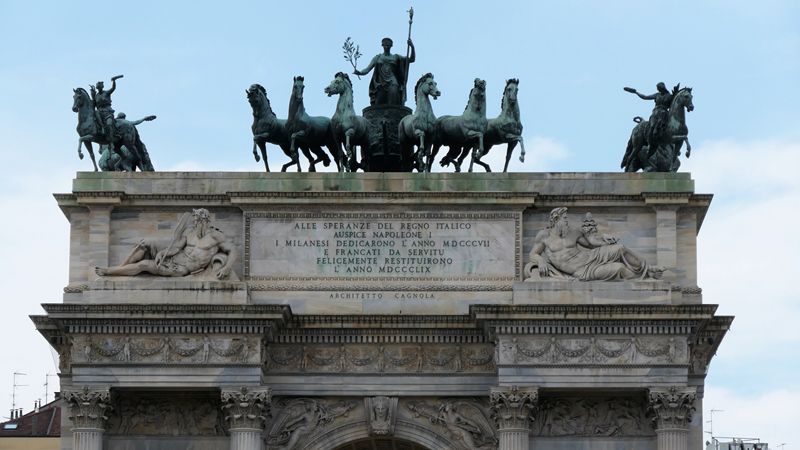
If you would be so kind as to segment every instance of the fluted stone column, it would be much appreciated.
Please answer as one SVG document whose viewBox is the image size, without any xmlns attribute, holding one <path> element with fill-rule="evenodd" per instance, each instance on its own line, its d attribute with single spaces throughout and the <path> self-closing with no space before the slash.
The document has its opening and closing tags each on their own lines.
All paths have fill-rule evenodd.
<svg viewBox="0 0 800 450">
<path fill-rule="evenodd" d="M 499 450 L 529 450 L 530 427 L 538 400 L 538 388 L 520 388 L 513 386 L 511 387 L 496 387 L 491 389 L 490 398 L 492 413 L 498 430 Z"/>
<path fill-rule="evenodd" d="M 657 436 L 657 450 L 688 450 L 688 439 L 689 427 L 695 407 L 696 387 L 682 387 L 672 386 L 664 388 L 651 388 L 648 393 L 649 401 L 649 412 L 655 425 Z"/>
<path fill-rule="evenodd" d="M 108 389 L 91 389 L 85 387 L 81 390 L 65 390 L 62 395 L 65 403 L 69 409 L 69 417 L 72 422 L 73 444 L 73 450 L 103 450 L 103 436 L 105 429 L 106 414 L 110 409 L 110 394 Z"/>
<path fill-rule="evenodd" d="M 262 450 L 262 436 L 271 401 L 269 388 L 263 387 L 251 388 L 243 387 L 237 390 L 223 390 L 221 394 L 222 402 L 222 408 L 225 413 L 225 420 L 229 422 L 229 429 L 231 440 L 230 450 Z"/>
</svg>

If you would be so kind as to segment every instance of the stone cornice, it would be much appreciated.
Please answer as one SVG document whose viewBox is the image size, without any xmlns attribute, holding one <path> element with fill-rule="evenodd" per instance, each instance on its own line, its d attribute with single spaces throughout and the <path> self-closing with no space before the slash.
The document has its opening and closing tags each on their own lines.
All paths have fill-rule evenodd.
<svg viewBox="0 0 800 450">
<path fill-rule="evenodd" d="M 45 303 L 40 306 L 52 317 L 110 318 L 110 315 L 134 315 L 140 318 L 156 317 L 170 318 L 184 316 L 195 317 L 199 314 L 203 314 L 205 318 L 222 318 L 226 319 L 241 318 L 254 318 L 264 316 L 286 319 L 292 314 L 289 306 L 279 305 L 237 305 L 203 304 L 199 305 L 183 304 L 85 304 Z"/>
<path fill-rule="evenodd" d="M 470 305 L 470 314 L 477 319 L 490 321 L 542 319 L 602 320 L 606 319 L 623 320 L 637 319 L 642 320 L 706 319 L 711 318 L 716 310 L 718 305 L 705 304 L 697 305 L 634 305 L 609 304 L 605 305 Z"/>
</svg>

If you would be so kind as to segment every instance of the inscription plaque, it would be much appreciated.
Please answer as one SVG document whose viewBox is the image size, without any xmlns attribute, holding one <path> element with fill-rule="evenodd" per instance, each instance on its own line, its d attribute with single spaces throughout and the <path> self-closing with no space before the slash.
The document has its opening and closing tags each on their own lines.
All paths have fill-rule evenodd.
<svg viewBox="0 0 800 450">
<path fill-rule="evenodd" d="M 246 216 L 246 271 L 251 279 L 334 279 L 483 280 L 513 280 L 518 272 L 518 215 L 514 213 L 419 213 L 415 214 L 357 213 L 327 214 L 257 213 Z"/>
</svg>

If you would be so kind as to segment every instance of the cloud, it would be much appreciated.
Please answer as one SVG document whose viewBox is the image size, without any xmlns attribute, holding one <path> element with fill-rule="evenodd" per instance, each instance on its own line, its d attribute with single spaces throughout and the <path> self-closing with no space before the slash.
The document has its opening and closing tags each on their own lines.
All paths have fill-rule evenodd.
<svg viewBox="0 0 800 450">
<path fill-rule="evenodd" d="M 698 238 L 698 281 L 704 292 L 704 303 L 721 304 L 718 313 L 737 316 L 712 365 L 713 382 L 721 386 L 759 392 L 791 386 L 781 372 L 793 369 L 798 363 L 786 359 L 786 348 L 796 348 L 800 343 L 800 328 L 796 324 L 800 311 L 794 282 L 798 277 L 798 251 L 800 247 L 800 235 L 793 228 L 800 219 L 800 181 L 792 173 L 800 163 L 800 143 L 775 141 L 738 142 L 723 140 L 700 145 L 684 168 L 691 168 L 699 192 L 712 192 L 715 197 Z M 759 377 L 759 383 L 753 383 L 750 374 L 758 376 L 759 370 L 742 368 L 770 368 L 770 377 Z"/>
</svg>

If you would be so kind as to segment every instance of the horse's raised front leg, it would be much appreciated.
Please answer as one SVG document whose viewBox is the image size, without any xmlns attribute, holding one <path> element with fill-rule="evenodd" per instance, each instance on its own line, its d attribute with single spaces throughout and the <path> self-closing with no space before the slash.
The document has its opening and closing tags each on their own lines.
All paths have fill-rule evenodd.
<svg viewBox="0 0 800 450">
<path fill-rule="evenodd" d="M 309 164 L 309 167 L 308 171 L 311 172 L 316 172 L 315 165 L 317 161 L 313 157 L 311 152 L 307 146 L 302 146 L 301 145 L 300 150 L 306 158 Z M 299 154 L 298 157 L 299 159 Z"/>
<path fill-rule="evenodd" d="M 282 144 L 281 147 L 284 152 L 290 159 L 290 161 L 282 165 L 281 172 L 286 172 L 288 168 L 295 164 L 299 165 L 299 158 L 296 156 L 298 152 L 292 152 L 288 147 L 287 149 L 285 144 Z"/>
<path fill-rule="evenodd" d="M 525 151 L 524 141 L 522 137 L 523 136 L 519 136 L 518 139 L 519 142 L 521 147 L 521 153 L 519 159 L 521 163 L 524 163 L 525 157 L 526 152 Z"/>
</svg>

